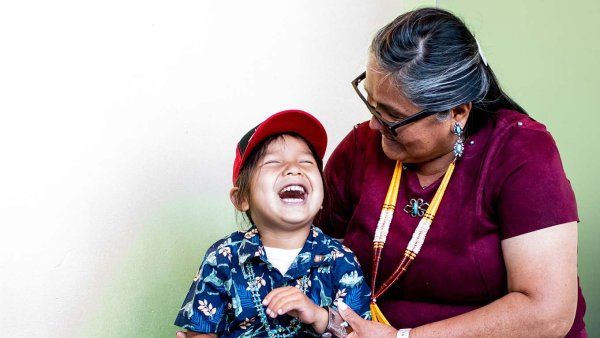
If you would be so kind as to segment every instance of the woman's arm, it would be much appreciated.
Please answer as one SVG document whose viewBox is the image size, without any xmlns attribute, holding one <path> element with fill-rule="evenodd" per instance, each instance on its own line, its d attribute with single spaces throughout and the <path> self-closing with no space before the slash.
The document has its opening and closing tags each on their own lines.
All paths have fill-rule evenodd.
<svg viewBox="0 0 600 338">
<path fill-rule="evenodd" d="M 410 338 L 427 337 L 505 337 L 509 336 L 546 337 L 561 337 L 567 334 L 574 320 L 577 303 L 577 221 L 549 227 L 501 241 L 507 272 L 509 293 L 501 298 L 483 307 L 455 317 L 414 328 L 410 332 Z M 382 325 L 359 320 L 357 315 L 347 310 L 341 313 L 357 332 L 357 337 L 367 337 L 372 336 L 391 337 L 389 328 Z"/>
<path fill-rule="evenodd" d="M 507 271 L 509 294 L 486 306 L 459 316 L 413 329 L 410 333 L 410 337 L 489 336 L 554 336 L 558 337 L 566 335 L 572 325 L 575 315 L 577 303 L 577 222 L 572 222 L 543 229 L 511 238 L 502 241 L 502 248 Z"/>
</svg>

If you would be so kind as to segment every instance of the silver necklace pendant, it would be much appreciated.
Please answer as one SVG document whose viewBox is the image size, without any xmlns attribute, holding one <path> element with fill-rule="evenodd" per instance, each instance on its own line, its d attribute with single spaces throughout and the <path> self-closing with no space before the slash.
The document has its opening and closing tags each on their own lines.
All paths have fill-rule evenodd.
<svg viewBox="0 0 600 338">
<path fill-rule="evenodd" d="M 423 217 L 424 214 L 429 206 L 429 203 L 424 202 L 424 200 L 420 198 L 416 199 L 412 198 L 409 202 L 404 208 L 403 210 L 411 216 L 414 217 Z"/>
</svg>

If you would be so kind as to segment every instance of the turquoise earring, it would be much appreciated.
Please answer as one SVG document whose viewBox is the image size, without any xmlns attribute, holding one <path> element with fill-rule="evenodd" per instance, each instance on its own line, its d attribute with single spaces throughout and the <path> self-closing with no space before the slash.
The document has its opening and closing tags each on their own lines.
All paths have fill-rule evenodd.
<svg viewBox="0 0 600 338">
<path fill-rule="evenodd" d="M 452 129 L 452 133 L 456 135 L 457 137 L 457 141 L 455 142 L 453 150 L 456 158 L 460 157 L 463 155 L 464 151 L 464 138 L 463 136 L 464 132 L 464 128 L 457 122 L 455 122 Z"/>
</svg>

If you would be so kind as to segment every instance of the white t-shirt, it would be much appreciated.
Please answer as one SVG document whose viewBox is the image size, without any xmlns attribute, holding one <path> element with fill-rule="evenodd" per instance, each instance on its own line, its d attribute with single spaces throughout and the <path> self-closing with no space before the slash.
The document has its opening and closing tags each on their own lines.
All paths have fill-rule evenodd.
<svg viewBox="0 0 600 338">
<path fill-rule="evenodd" d="M 264 247 L 267 258 L 272 265 L 280 271 L 282 275 L 286 273 L 292 263 L 302 248 L 292 249 L 285 249 L 269 247 Z"/>
</svg>

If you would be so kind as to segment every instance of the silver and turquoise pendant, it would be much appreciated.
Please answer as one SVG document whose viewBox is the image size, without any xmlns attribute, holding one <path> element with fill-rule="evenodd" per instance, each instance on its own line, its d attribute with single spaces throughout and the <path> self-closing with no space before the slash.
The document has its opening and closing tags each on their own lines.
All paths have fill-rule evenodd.
<svg viewBox="0 0 600 338">
<path fill-rule="evenodd" d="M 416 199 L 412 198 L 409 202 L 404 208 L 403 210 L 411 216 L 414 217 L 423 217 L 424 214 L 429 206 L 429 203 L 424 202 L 424 200 L 420 198 Z"/>
</svg>

